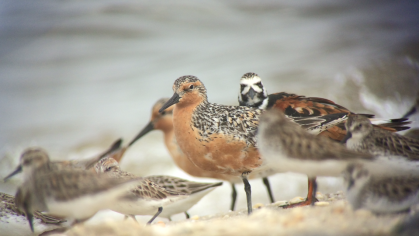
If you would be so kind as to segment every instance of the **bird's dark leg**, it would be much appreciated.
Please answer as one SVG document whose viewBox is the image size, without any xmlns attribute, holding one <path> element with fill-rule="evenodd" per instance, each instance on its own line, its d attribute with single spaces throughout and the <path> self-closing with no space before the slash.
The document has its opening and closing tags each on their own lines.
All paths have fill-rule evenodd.
<svg viewBox="0 0 419 236">
<path fill-rule="evenodd" d="M 162 212 L 163 208 L 161 207 L 159 207 L 157 212 L 147 223 L 147 224 L 151 224 L 156 217 Z"/>
<path fill-rule="evenodd" d="M 233 183 L 231 183 L 232 191 L 232 196 L 231 194 L 232 200 L 230 210 L 233 211 L 234 211 L 235 207 L 236 200 L 237 198 L 237 190 L 236 192 L 235 184 Z"/>
<path fill-rule="evenodd" d="M 248 181 L 247 176 L 248 173 L 244 173 L 242 174 L 242 178 L 244 185 L 244 189 L 246 193 L 247 205 L 248 210 L 248 214 L 251 214 L 252 212 L 252 208 L 251 191 L 251 187 Z"/>
<path fill-rule="evenodd" d="M 312 206 L 314 206 L 315 201 L 316 203 L 316 198 L 315 198 L 317 190 L 317 185 L 316 178 L 311 178 L 313 186 L 312 189 L 311 205 Z M 309 192 L 308 194 L 310 194 Z"/>
<path fill-rule="evenodd" d="M 270 185 L 270 183 L 267 177 L 265 177 L 262 179 L 264 184 L 265 185 L 268 192 L 268 193 L 271 203 L 274 203 L 274 200 L 272 192 Z"/>
</svg>

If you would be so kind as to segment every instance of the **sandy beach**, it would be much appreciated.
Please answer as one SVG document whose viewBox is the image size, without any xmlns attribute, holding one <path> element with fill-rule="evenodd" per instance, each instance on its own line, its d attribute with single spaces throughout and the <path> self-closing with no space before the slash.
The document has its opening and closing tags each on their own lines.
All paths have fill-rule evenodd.
<svg viewBox="0 0 419 236">
<path fill-rule="evenodd" d="M 158 221 L 147 227 L 144 223 L 137 223 L 130 219 L 121 221 L 105 219 L 102 223 L 78 225 L 63 234 L 70 236 L 95 235 L 141 235 L 145 236 L 164 235 L 180 235 L 184 236 L 201 235 L 303 235 L 391 235 L 393 228 L 410 214 L 375 215 L 364 209 L 353 211 L 345 199 L 342 192 L 332 194 L 324 194 L 318 193 L 319 202 L 313 207 L 308 206 L 284 210 L 281 206 L 287 202 L 279 201 L 269 205 L 254 204 L 254 212 L 248 217 L 245 209 L 215 215 L 193 216 L 189 220 L 166 222 Z"/>
</svg>

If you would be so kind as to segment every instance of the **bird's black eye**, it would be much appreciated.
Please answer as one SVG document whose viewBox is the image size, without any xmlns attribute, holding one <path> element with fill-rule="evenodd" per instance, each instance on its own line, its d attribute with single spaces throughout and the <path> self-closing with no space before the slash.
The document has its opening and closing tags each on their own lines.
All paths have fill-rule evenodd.
<svg viewBox="0 0 419 236">
<path fill-rule="evenodd" d="M 23 161 L 23 165 L 29 165 L 32 161 L 32 159 L 26 159 Z"/>
<path fill-rule="evenodd" d="M 189 89 L 193 89 L 194 87 L 194 85 L 190 85 L 189 88 Z"/>
<path fill-rule="evenodd" d="M 239 85 L 241 86 L 241 90 L 245 90 L 243 89 L 247 86 L 243 84 Z"/>
<path fill-rule="evenodd" d="M 261 88 L 262 87 L 262 83 L 260 82 L 256 83 L 255 85 Z"/>
<path fill-rule="evenodd" d="M 360 131 L 363 127 L 363 125 L 362 124 L 358 124 L 354 126 L 353 130 L 356 131 Z"/>
<path fill-rule="evenodd" d="M 160 115 L 165 115 L 166 113 L 166 111 L 164 111 L 160 113 L 162 114 Z"/>
<path fill-rule="evenodd" d="M 111 167 L 107 167 L 105 171 L 106 172 L 108 172 L 114 169 L 116 167 L 114 166 L 109 166 Z"/>
</svg>

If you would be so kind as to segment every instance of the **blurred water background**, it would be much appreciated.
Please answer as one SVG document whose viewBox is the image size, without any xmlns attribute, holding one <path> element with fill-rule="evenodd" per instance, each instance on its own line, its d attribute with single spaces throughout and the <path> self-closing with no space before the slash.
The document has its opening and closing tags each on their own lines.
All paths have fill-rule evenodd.
<svg viewBox="0 0 419 236">
<path fill-rule="evenodd" d="M 103 150 L 120 136 L 127 142 L 149 122 L 151 107 L 160 97 L 171 97 L 173 81 L 180 76 L 190 74 L 198 76 L 207 86 L 209 101 L 229 105 L 236 105 L 240 77 L 247 72 L 257 72 L 270 93 L 285 91 L 302 95 L 328 98 L 357 112 L 370 112 L 380 117 L 399 118 L 413 105 L 419 90 L 419 2 L 406 0 L 398 1 L 382 0 L 362 1 L 358 0 L 276 1 L 269 0 L 249 1 L 218 1 L 214 0 L 192 1 L 181 0 L 177 2 L 125 0 L 58 1 L 0 0 L 0 177 L 4 177 L 16 166 L 21 152 L 25 147 L 38 145 L 47 149 L 53 159 L 73 159 L 91 156 Z M 140 175 L 166 174 L 202 181 L 212 180 L 192 178 L 174 166 L 164 145 L 162 132 L 154 131 L 135 144 L 126 154 L 121 164 L 122 168 Z M 286 200 L 306 194 L 306 177 L 296 174 L 278 174 L 270 178 L 276 200 Z M 204 215 L 227 211 L 230 203 L 230 187 L 227 183 L 206 197 L 190 211 L 191 215 Z M 342 190 L 341 180 L 334 178 L 320 178 L 320 191 L 324 193 Z M 260 180 L 252 180 L 253 202 L 268 203 L 266 192 Z M 0 190 L 13 194 L 21 178 L 15 177 L 12 181 L 0 184 Z M 245 208 L 243 185 L 239 185 L 237 209 Z M 418 127 L 418 115 L 411 118 L 417 122 L 412 125 Z M 173 219 L 184 219 L 183 214 Z"/>
</svg>

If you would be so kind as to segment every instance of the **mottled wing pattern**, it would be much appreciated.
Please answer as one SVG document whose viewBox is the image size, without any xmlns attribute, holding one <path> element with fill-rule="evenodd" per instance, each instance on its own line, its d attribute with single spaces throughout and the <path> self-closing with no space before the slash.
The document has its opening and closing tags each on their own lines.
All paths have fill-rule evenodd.
<svg viewBox="0 0 419 236">
<path fill-rule="evenodd" d="M 157 184 L 148 177 L 144 177 L 142 182 L 135 187 L 128 193 L 123 198 L 128 199 L 135 200 L 139 198 L 154 199 L 164 199 L 170 196 L 180 195 L 179 193 L 166 189 Z M 119 164 L 112 158 L 105 158 L 100 161 L 95 167 L 98 172 L 115 179 L 131 179 L 138 178 L 134 174 L 121 170 Z"/>
<path fill-rule="evenodd" d="M 143 182 L 139 185 L 132 189 L 130 192 L 134 194 L 135 198 L 158 199 L 165 199 L 171 196 L 175 196 L 184 195 L 184 194 L 164 188 L 151 180 L 147 178 L 145 178 Z"/>
<path fill-rule="evenodd" d="M 256 142 L 255 135 L 259 122 L 259 117 L 263 110 L 251 108 L 243 106 L 228 106 L 211 103 L 201 103 L 196 109 L 192 118 L 193 126 L 192 128 L 197 128 L 200 135 L 203 139 L 201 141 L 210 142 L 210 136 L 214 134 L 222 134 L 229 135 L 238 140 L 244 140 L 248 146 L 255 146 Z"/>
<path fill-rule="evenodd" d="M 49 224 L 60 224 L 65 222 L 67 221 L 63 218 L 60 218 L 53 216 L 37 211 L 34 213 L 34 217 L 39 219 L 43 222 Z"/>
<path fill-rule="evenodd" d="M 15 197 L 11 195 L 3 193 L 0 193 L 0 197 L 1 199 L 0 204 L 0 208 L 2 213 L 6 213 L 8 212 L 13 214 L 13 213 L 24 216 L 24 212 L 23 212 L 20 210 L 18 208 L 15 203 Z"/>
<path fill-rule="evenodd" d="M 369 148 L 373 151 L 377 152 L 377 154 L 381 154 L 400 155 L 406 157 L 410 160 L 419 160 L 419 140 L 412 139 L 396 134 L 383 131 L 379 129 L 374 129 L 368 138 L 372 138 L 374 141 Z"/>
<path fill-rule="evenodd" d="M 273 107 L 282 110 L 287 116 L 294 117 L 299 117 L 322 116 L 330 114 L 343 113 L 354 114 L 346 108 L 327 99 L 316 97 L 308 97 L 282 92 L 268 95 L 269 101 L 267 108 Z M 412 123 L 404 119 L 393 119 L 386 123 L 374 126 L 382 129 L 394 132 L 409 129 L 406 125 Z M 320 135 L 340 142 L 346 134 L 346 128 L 342 125 L 338 125 L 323 131 Z M 367 114 L 361 114 L 369 118 L 373 118 L 375 115 Z"/>
<path fill-rule="evenodd" d="M 14 207 L 15 202 L 14 200 L 14 196 L 4 193 L 0 192 L 0 197 L 1 203 L 5 204 L 5 205 L 9 206 L 9 205 Z"/>
<path fill-rule="evenodd" d="M 313 134 L 318 134 L 326 130 L 339 124 L 343 124 L 344 121 L 348 119 L 348 114 L 346 113 L 333 113 L 335 114 L 331 114 L 318 117 L 309 116 L 305 117 L 287 117 L 291 120 L 298 124 L 304 129 L 308 131 Z"/>
<path fill-rule="evenodd" d="M 286 115 L 295 117 L 314 116 L 321 116 L 329 114 L 338 113 L 351 113 L 348 109 L 329 100 L 324 98 L 299 96 L 299 95 L 282 92 L 268 95 L 269 99 L 268 108 L 273 107 L 278 108 L 283 111 Z"/>
<path fill-rule="evenodd" d="M 42 171 L 36 172 L 33 177 L 33 182 L 36 191 L 42 189 L 46 191 L 45 195 L 51 196 L 58 201 L 63 201 L 76 198 L 88 194 L 93 194 L 110 189 L 118 185 L 135 180 L 140 180 L 140 177 L 131 179 L 125 178 L 113 178 L 104 174 L 100 175 L 90 172 L 85 171 L 67 170 L 64 169 L 60 171 L 51 171 L 42 173 Z"/>
<path fill-rule="evenodd" d="M 214 187 L 222 185 L 222 182 L 212 183 L 202 183 L 190 181 L 184 179 L 168 176 L 148 176 L 146 178 L 163 187 L 174 191 L 184 193 L 189 195 Z"/>
<path fill-rule="evenodd" d="M 366 194 L 373 195 L 382 196 L 386 196 L 391 201 L 398 202 L 402 201 L 407 198 L 415 195 L 419 190 L 419 177 L 397 177 L 399 178 L 394 178 L 376 179 L 372 178 L 369 187 L 365 190 Z"/>
<path fill-rule="evenodd" d="M 16 214 L 23 216 L 25 216 L 24 212 L 20 211 L 16 205 L 14 196 L 4 193 L 0 192 L 0 207 L 4 212 L 10 211 Z M 43 222 L 49 224 L 59 224 L 67 221 L 63 219 L 56 217 L 37 211 L 34 212 L 34 217 L 41 220 Z"/>
<path fill-rule="evenodd" d="M 328 139 L 311 134 L 308 133 L 298 125 L 285 119 L 280 119 L 268 124 L 270 128 L 265 130 L 265 139 L 270 140 L 270 143 L 278 144 L 286 148 L 284 150 L 286 155 L 294 158 L 311 160 L 315 158 L 322 160 L 329 159 L 348 160 L 346 159 L 356 157 L 364 159 L 374 159 L 374 156 L 364 153 L 360 153 L 349 150 L 339 143 L 334 142 Z"/>
<path fill-rule="evenodd" d="M 324 131 L 319 134 L 320 135 L 327 138 L 338 141 L 343 140 L 346 134 L 346 129 L 344 125 L 344 123 L 341 123 Z"/>
</svg>

